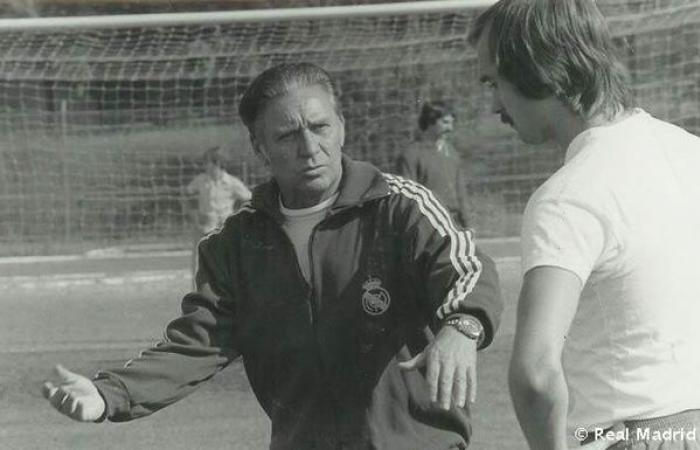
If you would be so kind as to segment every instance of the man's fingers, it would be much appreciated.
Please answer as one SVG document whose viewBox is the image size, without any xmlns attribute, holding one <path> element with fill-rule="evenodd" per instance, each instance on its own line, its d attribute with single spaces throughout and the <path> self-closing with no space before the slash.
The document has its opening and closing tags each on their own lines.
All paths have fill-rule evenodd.
<svg viewBox="0 0 700 450">
<path fill-rule="evenodd" d="M 426 380 L 428 384 L 430 393 L 430 398 L 433 403 L 438 401 L 439 386 L 440 370 L 440 362 L 433 354 L 427 356 L 426 369 Z"/>
<path fill-rule="evenodd" d="M 75 400 L 70 395 L 66 395 L 63 399 L 59 408 L 59 411 L 63 414 L 72 417 L 75 406 Z"/>
<path fill-rule="evenodd" d="M 83 402 L 75 402 L 77 403 L 75 408 L 74 415 L 78 420 L 85 420 L 85 410 Z"/>
<path fill-rule="evenodd" d="M 469 399 L 470 403 L 475 403 L 477 395 L 477 372 L 476 367 L 472 366 L 467 368 L 468 379 Z"/>
<path fill-rule="evenodd" d="M 66 392 L 59 388 L 55 390 L 49 399 L 49 401 L 55 409 L 61 411 L 63 404 L 68 396 Z"/>
<path fill-rule="evenodd" d="M 78 375 L 70 371 L 58 363 L 54 368 L 54 371 L 56 375 L 62 383 L 72 383 L 78 380 Z"/>
<path fill-rule="evenodd" d="M 423 352 L 425 363 L 425 377 L 429 392 L 429 398 L 437 407 L 447 410 L 453 407 L 464 407 L 469 399 L 475 401 L 476 385 L 476 372 L 475 368 L 476 352 L 475 342 L 470 340 L 452 328 L 448 327 L 440 331 L 436 337 L 435 341 L 428 345 Z"/>
<path fill-rule="evenodd" d="M 45 399 L 50 399 L 57 390 L 57 388 L 50 382 L 45 382 L 42 387 L 42 393 Z"/>
<path fill-rule="evenodd" d="M 414 370 L 419 368 L 425 365 L 425 361 L 426 357 L 424 352 L 421 352 L 410 360 L 398 363 L 398 366 L 403 370 Z"/>
<path fill-rule="evenodd" d="M 42 393 L 45 398 L 50 400 L 55 394 L 57 390 L 65 385 L 69 385 L 74 383 L 79 380 L 79 376 L 76 374 L 68 370 L 58 363 L 53 369 L 55 375 L 57 379 L 55 383 L 51 381 L 46 381 L 42 387 Z"/>
<path fill-rule="evenodd" d="M 51 404 L 54 408 L 63 414 L 73 417 L 76 406 L 76 401 L 71 393 L 66 389 L 66 385 L 68 385 L 72 382 L 66 380 L 61 373 L 60 377 L 62 380 L 62 385 L 57 386 L 49 381 L 44 383 L 42 387 L 42 394 Z"/>
<path fill-rule="evenodd" d="M 59 380 L 49 381 L 45 382 L 42 387 L 42 394 L 56 410 L 74 420 L 81 421 L 97 420 L 103 412 L 105 407 L 103 400 L 94 386 L 90 387 L 91 381 L 85 377 L 79 374 L 71 372 L 58 364 L 54 369 Z"/>
<path fill-rule="evenodd" d="M 82 404 L 82 402 L 78 400 L 71 394 L 62 389 L 57 389 L 53 396 L 50 399 L 52 406 L 62 414 L 67 416 L 75 420 L 83 420 L 77 411 Z"/>
<path fill-rule="evenodd" d="M 450 365 L 442 365 L 439 383 L 439 388 L 440 406 L 447 411 L 451 407 L 454 384 L 453 385 L 454 377 L 454 368 Z"/>
<path fill-rule="evenodd" d="M 459 369 L 455 371 L 454 385 L 453 389 L 454 395 L 454 401 L 456 406 L 462 408 L 465 406 L 467 395 L 468 388 L 471 389 L 471 387 L 468 383 L 468 369 Z"/>
</svg>

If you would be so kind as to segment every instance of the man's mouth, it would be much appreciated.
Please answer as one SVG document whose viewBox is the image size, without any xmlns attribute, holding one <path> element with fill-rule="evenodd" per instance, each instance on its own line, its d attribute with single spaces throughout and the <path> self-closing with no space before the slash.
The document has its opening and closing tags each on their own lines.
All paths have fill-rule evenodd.
<svg viewBox="0 0 700 450">
<path fill-rule="evenodd" d="M 302 169 L 302 173 L 306 175 L 314 175 L 321 171 L 323 167 L 322 165 L 317 165 L 319 166 L 312 166 L 306 167 Z"/>
</svg>

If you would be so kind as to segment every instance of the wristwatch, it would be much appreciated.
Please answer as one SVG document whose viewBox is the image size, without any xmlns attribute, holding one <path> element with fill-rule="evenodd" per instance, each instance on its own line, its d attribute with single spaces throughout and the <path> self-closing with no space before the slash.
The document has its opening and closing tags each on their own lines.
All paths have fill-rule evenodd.
<svg viewBox="0 0 700 450">
<path fill-rule="evenodd" d="M 443 326 L 449 326 L 454 328 L 468 338 L 477 341 L 477 347 L 484 341 L 484 327 L 478 319 L 469 315 L 465 316 L 455 316 L 449 318 L 444 321 Z"/>
</svg>

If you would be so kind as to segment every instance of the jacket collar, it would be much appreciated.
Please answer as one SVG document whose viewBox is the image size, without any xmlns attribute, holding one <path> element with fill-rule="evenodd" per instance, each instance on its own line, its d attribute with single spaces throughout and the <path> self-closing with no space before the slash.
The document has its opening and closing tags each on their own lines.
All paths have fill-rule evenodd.
<svg viewBox="0 0 700 450">
<path fill-rule="evenodd" d="M 339 189 L 339 196 L 331 209 L 332 213 L 355 206 L 358 206 L 368 201 L 389 195 L 390 189 L 380 170 L 366 162 L 352 160 L 344 154 L 341 162 L 343 171 Z M 267 212 L 279 220 L 281 216 L 279 209 L 279 187 L 273 179 L 258 186 L 254 189 L 251 204 L 252 208 Z"/>
</svg>

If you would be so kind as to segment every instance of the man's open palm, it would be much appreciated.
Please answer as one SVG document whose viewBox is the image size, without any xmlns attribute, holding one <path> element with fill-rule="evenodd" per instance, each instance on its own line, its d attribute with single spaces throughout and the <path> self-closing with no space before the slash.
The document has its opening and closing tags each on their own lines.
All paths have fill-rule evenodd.
<svg viewBox="0 0 700 450">
<path fill-rule="evenodd" d="M 42 391 L 45 398 L 50 402 L 53 407 L 63 414 L 75 420 L 87 422 L 97 420 L 103 415 L 105 408 L 104 400 L 90 379 L 66 369 L 59 364 L 55 368 L 55 380 L 45 382 Z"/>
</svg>

